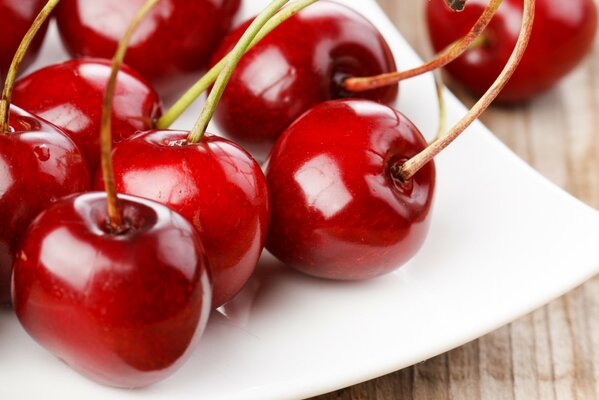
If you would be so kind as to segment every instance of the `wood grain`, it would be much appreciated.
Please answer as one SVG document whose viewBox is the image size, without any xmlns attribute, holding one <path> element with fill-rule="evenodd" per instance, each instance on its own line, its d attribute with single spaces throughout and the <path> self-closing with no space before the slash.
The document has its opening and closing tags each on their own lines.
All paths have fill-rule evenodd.
<svg viewBox="0 0 599 400">
<path fill-rule="evenodd" d="M 599 400 L 599 278 L 595 278 L 576 290 L 523 318 L 471 343 L 418 365 L 369 382 L 316 398 L 314 400 L 461 399 L 498 399 Z M 545 176 L 589 205 L 599 209 L 599 39 L 592 55 L 555 89 L 524 106 L 512 109 L 492 108 L 481 119 L 503 142 Z M 426 59 L 430 54 L 423 19 L 424 1 L 379 0 L 380 4 L 415 49 Z M 474 101 L 449 82 L 449 86 L 466 104 L 471 105 Z"/>
</svg>

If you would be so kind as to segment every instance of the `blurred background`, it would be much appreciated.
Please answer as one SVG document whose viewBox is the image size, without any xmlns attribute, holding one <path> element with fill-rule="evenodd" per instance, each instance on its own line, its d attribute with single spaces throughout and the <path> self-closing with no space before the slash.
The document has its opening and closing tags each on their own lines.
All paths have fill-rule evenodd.
<svg viewBox="0 0 599 400">
<path fill-rule="evenodd" d="M 318 400 L 423 399 L 599 399 L 599 276 L 578 289 L 525 317 L 480 339 L 421 364 L 372 381 L 317 398 Z M 493 107 L 480 118 L 506 145 L 550 180 L 592 207 L 599 209 L 599 41 L 596 37 L 593 53 L 555 88 L 530 102 L 516 107 Z M 379 4 L 422 58 L 429 59 L 433 53 L 428 40 L 424 19 L 425 0 L 378 0 Z M 444 75 L 444 82 L 468 107 L 477 101 Z"/>
</svg>

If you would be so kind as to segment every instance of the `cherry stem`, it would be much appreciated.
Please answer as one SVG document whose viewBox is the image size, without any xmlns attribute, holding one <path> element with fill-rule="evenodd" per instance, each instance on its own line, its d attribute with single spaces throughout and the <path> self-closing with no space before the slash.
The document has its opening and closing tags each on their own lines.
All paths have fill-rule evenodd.
<svg viewBox="0 0 599 400">
<path fill-rule="evenodd" d="M 228 83 L 236 67 L 243 56 L 247 51 L 252 42 L 262 27 L 290 0 L 273 0 L 252 22 L 233 49 L 223 69 L 219 75 L 202 110 L 200 117 L 187 138 L 189 143 L 199 143 L 202 139 L 209 123 L 212 117 Z"/>
<path fill-rule="evenodd" d="M 127 229 L 123 213 L 118 200 L 114 175 L 112 159 L 112 112 L 113 102 L 117 81 L 117 77 L 124 60 L 130 40 L 139 25 L 153 8 L 160 0 L 147 0 L 145 4 L 138 10 L 126 32 L 120 41 L 112 61 L 112 65 L 111 74 L 107 84 L 103 102 L 101 121 L 101 131 L 100 135 L 102 171 L 107 197 L 108 226 L 114 233 L 121 233 Z"/>
<path fill-rule="evenodd" d="M 476 41 L 482 34 L 496 13 L 503 0 L 491 0 L 475 24 L 471 29 L 468 34 L 436 55 L 432 60 L 418 67 L 408 70 L 389 73 L 368 77 L 352 77 L 344 80 L 343 85 L 345 90 L 351 92 L 361 92 L 370 90 L 395 84 L 403 80 L 424 74 L 443 67 L 456 59 L 472 47 L 473 43 L 480 43 Z"/>
<path fill-rule="evenodd" d="M 216 64 L 199 80 L 178 100 L 163 115 L 157 122 L 156 127 L 160 129 L 164 129 L 170 127 L 196 99 L 214 83 L 220 73 L 223 69 L 230 58 L 232 50 Z M 281 10 L 262 27 L 249 46 L 246 51 L 247 52 L 277 27 L 284 22 L 308 6 L 319 0 L 295 0 Z"/>
<path fill-rule="evenodd" d="M 515 71 L 526 51 L 530 38 L 535 16 L 535 0 L 525 0 L 521 30 L 515 48 L 508 61 L 498 78 L 489 89 L 463 118 L 445 135 L 437 139 L 421 152 L 403 164 L 400 173 L 400 178 L 404 181 L 411 179 L 417 172 L 450 144 L 474 122 L 489 106 L 505 86 Z"/>
<path fill-rule="evenodd" d="M 437 132 L 434 140 L 440 138 L 446 131 L 446 125 L 447 116 L 446 105 L 444 95 L 444 89 L 441 75 L 439 71 L 435 70 L 433 73 L 435 84 L 439 110 L 439 123 Z"/>
<path fill-rule="evenodd" d="M 6 134 L 9 130 L 9 120 L 10 106 L 12 99 L 14 84 L 24 58 L 31 43 L 60 0 L 49 0 L 36 17 L 31 26 L 23 38 L 14 56 L 5 80 L 4 86 L 0 103 L 0 134 Z"/>
</svg>

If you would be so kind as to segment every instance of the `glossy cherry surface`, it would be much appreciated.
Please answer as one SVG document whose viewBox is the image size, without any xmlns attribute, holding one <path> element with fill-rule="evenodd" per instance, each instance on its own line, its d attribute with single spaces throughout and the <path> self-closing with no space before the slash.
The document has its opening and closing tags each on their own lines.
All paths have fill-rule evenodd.
<svg viewBox="0 0 599 400">
<path fill-rule="evenodd" d="M 536 15 L 530 42 L 523 59 L 516 72 L 497 99 L 502 102 L 517 102 L 524 101 L 552 87 L 578 64 L 590 50 L 597 28 L 597 6 L 593 0 L 572 0 L 568 1 L 536 0 Z M 485 44 L 471 50 L 445 68 L 459 82 L 476 95 L 481 95 L 488 89 L 500 73 L 510 56 L 516 43 L 522 18 L 523 0 L 504 0 L 484 34 Z M 480 15 L 487 4 L 487 0 L 468 0 L 464 12 L 458 13 L 453 12 L 441 1 L 430 1 L 426 3 L 428 31 L 435 50 L 441 50 L 468 32 Z"/>
<path fill-rule="evenodd" d="M 168 92 L 181 73 L 198 71 L 207 64 L 210 56 L 229 29 L 233 18 L 240 5 L 240 0 L 161 0 L 147 18 L 142 23 L 131 41 L 127 55 L 126 62 L 155 84 L 161 93 Z M 115 51 L 118 43 L 138 9 L 143 5 L 145 0 L 63 0 L 57 11 L 57 20 L 62 39 L 72 56 L 86 56 L 111 58 Z"/>
<path fill-rule="evenodd" d="M 116 234 L 106 228 L 106 195 L 102 193 L 90 193 L 63 199 L 41 214 L 30 227 L 15 263 L 13 281 L 13 301 L 17 316 L 28 333 L 44 347 L 79 372 L 103 384 L 128 388 L 144 386 L 158 381 L 170 375 L 189 357 L 205 326 L 210 312 L 211 289 L 200 239 L 192 226 L 184 218 L 160 204 L 127 196 L 120 197 L 123 211 L 129 227 L 124 233 Z"/>
<path fill-rule="evenodd" d="M 13 97 L 14 103 L 62 128 L 79 147 L 87 160 L 93 174 L 100 165 L 100 154 L 99 137 L 102 106 L 106 85 L 111 72 L 111 64 L 110 60 L 84 58 L 46 67 L 20 79 L 15 86 Z M 118 74 L 112 117 L 113 135 L 113 143 L 117 144 L 136 132 L 151 129 L 155 120 L 161 115 L 162 107 L 159 96 L 147 81 L 131 68 L 124 66 Z"/>
<path fill-rule="evenodd" d="M 343 5 L 322 0 L 308 7 L 278 27 L 243 57 L 232 78 L 217 109 L 215 119 L 226 134 L 260 158 L 266 155 L 279 135 L 299 116 L 313 106 L 327 100 L 343 97 L 363 97 L 389 104 L 397 97 L 397 85 L 359 94 L 346 93 L 339 85 L 347 76 L 368 76 L 394 71 L 396 67 L 391 51 L 378 30 L 361 15 Z M 232 32 L 223 42 L 212 61 L 218 60 L 231 49 L 248 26 L 249 21 Z"/>
<path fill-rule="evenodd" d="M 271 197 L 271 220 L 266 248 L 274 255 L 288 265 L 308 274 L 325 278 L 345 280 L 367 279 L 392 271 L 406 262 L 418 251 L 428 232 L 435 181 L 434 163 L 426 164 L 412 179 L 404 184 L 398 177 L 398 170 L 402 163 L 423 149 L 426 143 L 419 131 L 404 115 L 387 106 L 365 100 L 335 100 L 315 106 L 289 127 L 277 142 L 267 163 L 266 175 Z"/>
<path fill-rule="evenodd" d="M 0 89 L 1 89 L 8 70 L 16 51 L 24 36 L 32 24 L 34 20 L 45 4 L 47 0 L 0 0 Z M 27 52 L 23 64 L 23 68 L 30 64 L 36 57 L 43 41 L 47 27 L 46 23 L 38 33 Z"/>
<path fill-rule="evenodd" d="M 207 136 L 198 144 L 185 144 L 189 132 L 175 131 L 150 131 L 135 135 L 115 148 L 113 154 L 116 186 L 119 192 L 151 199 L 165 204 L 191 221 L 199 232 L 205 247 L 214 286 L 213 304 L 215 308 L 231 300 L 245 284 L 254 270 L 264 246 L 269 219 L 269 197 L 264 176 L 259 166 L 246 151 L 230 141 L 214 136 Z M 98 180 L 97 187 L 102 188 L 102 183 Z"/>
<path fill-rule="evenodd" d="M 9 124 L 12 132 L 0 135 L 0 302 L 8 302 L 10 297 L 10 275 L 15 252 L 24 232 L 36 215 L 63 196 L 88 190 L 90 186 L 90 178 L 86 164 L 76 145 L 59 129 L 13 105 L 11 109 Z"/>
</svg>

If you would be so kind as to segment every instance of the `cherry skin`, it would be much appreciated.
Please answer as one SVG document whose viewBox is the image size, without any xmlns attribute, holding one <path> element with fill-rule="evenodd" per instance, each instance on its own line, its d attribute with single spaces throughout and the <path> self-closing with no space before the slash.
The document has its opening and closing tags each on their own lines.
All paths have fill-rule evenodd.
<svg viewBox="0 0 599 400">
<path fill-rule="evenodd" d="M 21 41 L 32 24 L 34 20 L 45 4 L 47 0 L 0 0 L 0 82 L 3 82 L 14 55 Z M 41 29 L 28 50 L 21 68 L 26 68 L 37 56 L 45 35 L 47 27 L 47 22 Z"/>
<path fill-rule="evenodd" d="M 210 310 L 211 289 L 201 242 L 193 227 L 181 216 L 160 204 L 127 196 L 120 197 L 124 215 L 129 228 L 119 235 L 107 228 L 106 197 L 105 193 L 88 193 L 63 199 L 42 213 L 31 225 L 15 263 L 13 278 L 13 301 L 16 313 L 22 325 L 35 340 L 80 373 L 106 385 L 128 388 L 145 386 L 166 378 L 182 365 L 191 354 L 207 322 Z"/>
<path fill-rule="evenodd" d="M 210 56 L 229 29 L 233 19 L 240 5 L 240 0 L 161 0 L 133 37 L 125 61 L 152 82 L 162 95 L 168 94 L 181 73 L 196 72 L 207 65 Z M 131 19 L 146 0 L 63 0 L 57 10 L 58 27 L 63 41 L 71 55 L 111 58 L 115 51 L 118 42 L 125 32 Z"/>
<path fill-rule="evenodd" d="M 266 248 L 284 263 L 304 273 L 318 277 L 342 280 L 362 280 L 388 273 L 408 261 L 420 248 L 427 234 L 435 185 L 435 168 L 433 162 L 426 164 L 410 181 L 402 182 L 399 177 L 399 169 L 404 162 L 422 150 L 427 145 L 419 131 L 405 116 L 390 107 L 366 100 L 342 99 L 323 103 L 311 109 L 286 130 L 277 142 L 267 162 L 266 177 L 271 196 L 271 220 Z"/>
<path fill-rule="evenodd" d="M 64 196 L 89 190 L 90 184 L 89 172 L 83 157 L 74 143 L 56 127 L 12 105 L 9 123 L 12 132 L 0 135 L 0 303 L 10 301 L 10 276 L 15 253 L 26 229 L 37 214 Z"/>
<path fill-rule="evenodd" d="M 352 97 L 366 98 L 384 103 L 391 103 L 397 98 L 397 85 L 358 94 L 346 93 L 340 85 L 344 78 L 352 76 L 368 76 L 395 71 L 396 67 L 390 48 L 376 28 L 358 13 L 341 4 L 325 1 L 320 1 L 303 10 L 279 26 L 244 56 L 232 77 L 216 112 L 215 119 L 226 135 L 241 144 L 259 158 L 263 158 L 283 131 L 303 113 L 316 104 L 335 98 Z M 251 21 L 247 21 L 228 36 L 223 42 L 213 58 L 214 63 L 231 50 Z"/>
<path fill-rule="evenodd" d="M 268 192 L 264 176 L 258 164 L 246 151 L 228 140 L 215 136 L 205 136 L 199 144 L 187 144 L 186 139 L 190 132 L 156 130 L 138 134 L 119 144 L 113 151 L 113 159 L 117 191 L 150 199 L 163 203 L 185 217 L 196 227 L 205 246 L 214 287 L 213 306 L 217 308 L 232 299 L 243 287 L 253 272 L 263 249 L 270 215 Z M 95 187 L 100 188 L 104 187 L 99 174 Z"/>
<path fill-rule="evenodd" d="M 111 73 L 111 64 L 110 60 L 84 58 L 46 67 L 20 79 L 14 89 L 13 102 L 23 108 L 49 121 L 63 129 L 80 148 L 88 162 L 92 175 L 100 166 L 100 153 L 99 136 L 102 106 L 106 85 Z M 162 104 L 158 95 L 148 82 L 131 68 L 123 66 L 118 75 L 112 116 L 113 136 L 113 143 L 117 144 L 137 131 L 151 129 L 155 120 L 162 114 Z"/>
<path fill-rule="evenodd" d="M 597 10 L 594 0 L 572 0 L 565 2 L 550 0 L 536 0 L 536 15 L 530 42 L 523 59 L 515 73 L 499 96 L 498 101 L 505 103 L 512 103 L 525 101 L 538 94 L 549 89 L 581 62 L 584 57 L 591 49 L 597 26 Z M 464 55 L 446 67 L 451 76 L 476 95 L 481 95 L 488 89 L 506 64 L 516 43 L 522 18 L 523 0 L 505 0 L 483 35 L 485 41 L 483 45 L 470 50 Z M 441 1 L 428 1 L 426 8 L 428 30 L 434 49 L 439 51 L 467 33 L 478 18 L 487 4 L 487 0 L 471 0 L 466 3 L 465 11 L 458 13 L 453 12 Z"/>
</svg>

